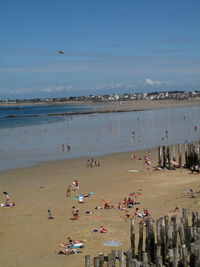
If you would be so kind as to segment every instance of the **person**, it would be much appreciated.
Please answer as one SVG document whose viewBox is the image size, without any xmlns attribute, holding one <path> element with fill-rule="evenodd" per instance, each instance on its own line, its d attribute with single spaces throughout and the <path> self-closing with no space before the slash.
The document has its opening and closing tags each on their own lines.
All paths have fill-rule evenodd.
<svg viewBox="0 0 200 267">
<path fill-rule="evenodd" d="M 125 212 L 125 222 L 129 221 L 128 220 L 131 216 L 130 212 L 127 210 Z"/>
<path fill-rule="evenodd" d="M 73 180 L 72 185 L 72 190 L 75 191 L 76 189 L 76 182 L 77 181 Z"/>
<path fill-rule="evenodd" d="M 70 197 L 71 190 L 71 186 L 70 184 L 67 188 L 66 193 L 66 197 Z"/>
<path fill-rule="evenodd" d="M 72 210 L 72 217 L 73 215 L 72 219 L 75 220 L 79 218 L 79 209 L 76 209 L 73 205 Z"/>
<path fill-rule="evenodd" d="M 6 196 L 6 200 L 5 204 L 9 204 L 10 200 L 10 198 L 9 194 L 5 191 L 2 193 Z"/>
<path fill-rule="evenodd" d="M 64 151 L 64 144 L 61 145 L 62 151 L 63 153 Z"/>
<path fill-rule="evenodd" d="M 78 190 L 79 190 L 79 184 L 78 180 L 75 180 L 75 189 Z"/>
<path fill-rule="evenodd" d="M 70 152 L 71 150 L 71 144 L 69 142 L 67 145 L 67 152 Z"/>
</svg>

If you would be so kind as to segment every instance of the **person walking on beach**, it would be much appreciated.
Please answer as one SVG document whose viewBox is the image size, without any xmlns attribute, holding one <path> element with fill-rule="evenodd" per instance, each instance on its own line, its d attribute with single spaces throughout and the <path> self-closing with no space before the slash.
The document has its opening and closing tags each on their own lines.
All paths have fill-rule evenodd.
<svg viewBox="0 0 200 267">
<path fill-rule="evenodd" d="M 64 144 L 61 145 L 62 151 L 63 153 L 64 151 Z"/>
<path fill-rule="evenodd" d="M 78 190 L 79 190 L 79 184 L 78 180 L 75 180 L 75 189 Z"/>
<path fill-rule="evenodd" d="M 70 184 L 67 188 L 66 193 L 66 197 L 70 197 L 71 190 L 71 186 Z"/>
<path fill-rule="evenodd" d="M 71 144 L 69 142 L 67 145 L 67 152 L 70 152 L 71 150 Z"/>
<path fill-rule="evenodd" d="M 77 181 L 73 180 L 72 185 L 72 190 L 75 191 L 76 189 L 76 182 Z"/>
</svg>

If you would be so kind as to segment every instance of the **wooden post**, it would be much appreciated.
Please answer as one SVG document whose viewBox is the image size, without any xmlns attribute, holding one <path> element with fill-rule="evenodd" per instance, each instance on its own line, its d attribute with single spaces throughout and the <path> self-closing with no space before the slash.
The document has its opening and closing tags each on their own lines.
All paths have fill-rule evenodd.
<svg viewBox="0 0 200 267">
<path fill-rule="evenodd" d="M 93 261 L 94 259 L 94 267 L 99 267 L 99 257 L 94 257 Z"/>
<path fill-rule="evenodd" d="M 183 145 L 179 144 L 179 148 L 178 152 L 179 158 L 178 156 L 179 160 L 179 166 L 181 169 L 182 165 L 182 146 Z"/>
<path fill-rule="evenodd" d="M 166 167 L 166 157 L 165 146 L 162 147 L 163 153 L 163 167 Z"/>
<path fill-rule="evenodd" d="M 173 247 L 178 247 L 178 235 L 177 230 L 178 232 L 177 218 L 176 216 L 172 216 L 171 218 L 171 222 L 173 226 L 173 231 L 172 235 L 173 239 Z"/>
<path fill-rule="evenodd" d="M 174 250 L 173 249 L 169 249 L 168 252 L 168 266 L 173 266 L 174 252 Z"/>
<path fill-rule="evenodd" d="M 171 249 L 173 248 L 173 225 L 170 224 L 168 227 L 168 239 L 167 244 L 168 242 L 168 248 Z"/>
<path fill-rule="evenodd" d="M 131 232 L 130 238 L 131 246 L 132 258 L 136 257 L 135 256 L 135 238 L 134 223 L 134 219 L 132 219 L 131 222 L 130 232 Z"/>
<path fill-rule="evenodd" d="M 173 156 L 171 157 L 173 157 L 173 161 L 176 161 L 175 146 L 176 145 L 172 145 L 172 152 Z"/>
<path fill-rule="evenodd" d="M 149 218 L 147 220 L 148 237 L 148 250 L 150 251 L 147 251 L 149 260 L 149 262 L 155 262 L 155 237 L 154 230 L 152 222 L 152 220 L 153 219 Z"/>
<path fill-rule="evenodd" d="M 173 267 L 178 267 L 179 255 L 179 251 L 177 247 L 173 249 L 174 251 L 173 265 Z"/>
<path fill-rule="evenodd" d="M 167 158 L 168 166 L 170 169 L 171 165 L 171 160 L 169 147 L 168 145 L 167 150 Z"/>
<path fill-rule="evenodd" d="M 148 256 L 147 252 L 143 252 L 143 265 L 141 266 L 146 267 L 148 267 L 149 266 L 148 261 Z"/>
<path fill-rule="evenodd" d="M 126 267 L 131 267 L 132 265 L 132 251 L 130 250 L 127 251 L 126 262 Z"/>
<path fill-rule="evenodd" d="M 104 263 L 104 255 L 105 254 L 101 253 L 99 255 L 99 266 L 102 267 L 103 267 Z"/>
<path fill-rule="evenodd" d="M 180 223 L 178 227 L 179 237 L 180 235 L 180 241 L 181 245 L 185 245 L 185 236 L 183 223 Z"/>
<path fill-rule="evenodd" d="M 187 261 L 187 255 L 188 255 L 186 246 L 184 245 L 183 245 L 180 250 L 181 252 L 181 263 L 182 265 L 180 266 L 187 267 L 188 266 Z"/>
<path fill-rule="evenodd" d="M 108 262 L 107 266 L 109 267 L 113 267 L 113 257 L 112 253 L 109 253 L 108 256 Z"/>
<path fill-rule="evenodd" d="M 116 251 L 114 250 L 111 251 L 113 262 L 113 266 L 115 266 L 116 255 Z"/>
<path fill-rule="evenodd" d="M 196 241 L 195 242 L 195 252 L 194 250 L 195 256 L 195 266 L 200 266 L 200 240 Z"/>
<path fill-rule="evenodd" d="M 189 263 L 190 261 L 190 266 L 195 266 L 195 247 L 194 243 L 190 243 L 190 256 Z"/>
<path fill-rule="evenodd" d="M 145 222 L 141 221 L 139 227 L 139 235 L 138 250 L 138 258 L 140 262 L 142 259 L 142 255 L 143 241 L 143 235 L 144 223 Z"/>
<path fill-rule="evenodd" d="M 189 238 L 188 227 L 188 211 L 187 209 L 183 209 L 182 213 L 183 217 L 183 222 L 184 230 L 185 238 L 186 246 L 189 247 L 190 242 Z"/>
<path fill-rule="evenodd" d="M 85 267 L 90 267 L 90 255 L 85 255 Z"/>
<path fill-rule="evenodd" d="M 119 262 L 119 267 L 125 267 L 124 254 L 123 250 L 119 250 L 118 252 Z"/>
<path fill-rule="evenodd" d="M 158 166 L 161 167 L 162 165 L 162 150 L 160 146 L 158 148 Z"/>
</svg>

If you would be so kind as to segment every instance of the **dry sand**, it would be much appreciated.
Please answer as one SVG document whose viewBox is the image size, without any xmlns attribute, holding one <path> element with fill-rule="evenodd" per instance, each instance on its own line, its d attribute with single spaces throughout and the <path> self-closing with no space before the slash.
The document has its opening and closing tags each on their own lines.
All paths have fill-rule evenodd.
<svg viewBox="0 0 200 267">
<path fill-rule="evenodd" d="M 155 220 L 167 214 L 171 215 L 170 211 L 176 207 L 187 208 L 191 211 L 198 211 L 200 195 L 195 198 L 190 198 L 187 193 L 190 188 L 199 192 L 199 175 L 190 174 L 190 170 L 180 169 L 172 171 L 166 170 L 154 171 L 143 164 L 143 160 L 130 160 L 130 153 L 121 153 L 98 158 L 101 163 L 100 167 L 86 168 L 87 159 L 83 158 L 46 163 L 31 167 L 0 172 L 0 184 L 1 192 L 6 191 L 10 192 L 11 200 L 16 201 L 16 206 L 8 208 L 0 207 L 0 235 L 1 243 L 0 258 L 1 266 L 18 266 L 22 267 L 31 266 L 84 266 L 84 259 L 85 255 L 97 256 L 101 251 L 106 254 L 113 248 L 102 245 L 104 241 L 115 240 L 122 242 L 124 246 L 115 249 L 128 249 L 130 245 L 129 237 L 130 221 L 125 222 L 123 216 L 125 212 L 116 209 L 106 210 L 95 210 L 95 206 L 102 206 L 101 200 L 109 200 L 115 206 L 132 192 L 142 190 L 142 195 L 136 198 L 141 204 L 136 207 L 149 209 L 151 215 Z M 87 239 L 86 243 L 80 254 L 67 256 L 56 254 L 60 243 L 66 240 L 69 235 L 74 240 Z M 85 200 L 85 204 L 78 204 L 76 200 L 71 200 L 65 196 L 67 186 L 71 183 L 73 179 L 78 179 L 80 183 L 80 193 L 94 192 L 93 196 Z M 72 205 L 80 209 L 80 219 L 76 221 L 70 220 Z M 102 225 L 110 230 L 105 234 L 96 234 L 90 232 Z M 157 149 L 151 149 L 151 156 L 152 166 L 157 166 Z M 47 211 L 49 207 L 55 219 L 49 221 Z M 143 157 L 148 151 L 136 151 L 137 155 Z M 94 211 L 94 215 L 84 215 L 87 210 Z M 138 173 L 128 173 L 129 169 L 138 169 Z M 135 211 L 135 207 L 129 210 L 132 215 Z M 4 201 L 4 195 L 1 193 L 1 201 Z M 140 220 L 136 219 L 136 228 Z"/>
</svg>

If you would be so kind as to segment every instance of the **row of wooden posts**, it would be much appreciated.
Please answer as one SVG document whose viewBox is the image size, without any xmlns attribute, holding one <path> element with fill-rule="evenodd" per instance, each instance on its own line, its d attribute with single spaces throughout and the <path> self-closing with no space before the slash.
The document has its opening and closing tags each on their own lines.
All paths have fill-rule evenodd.
<svg viewBox="0 0 200 267">
<path fill-rule="evenodd" d="M 89 266 L 100 267 L 106 266 L 111 267 L 117 266 L 122 267 L 162 267 L 166 266 L 177 267 L 200 267 L 200 218 L 198 212 L 192 212 L 191 224 L 189 221 L 189 213 L 187 209 L 183 209 L 182 214 L 182 218 L 178 218 L 177 216 L 172 216 L 170 219 L 167 215 L 157 220 L 155 225 L 151 218 L 147 218 L 146 223 L 142 220 L 139 225 L 139 233 L 137 249 L 136 250 L 135 238 L 136 240 L 134 220 L 131 220 L 130 235 L 130 250 L 126 251 L 120 250 L 117 251 L 113 250 L 106 256 L 102 254 L 91 259 L 89 255 L 85 255 L 85 267 L 91 267 Z M 156 236 L 154 232 L 154 227 L 156 231 Z"/>
<path fill-rule="evenodd" d="M 200 142 L 194 142 L 192 143 L 183 144 L 168 146 L 159 146 L 158 149 L 158 166 L 164 168 L 170 168 L 174 166 L 178 167 L 182 167 L 191 168 L 192 165 L 200 165 Z M 175 165 L 172 163 L 176 162 Z"/>
</svg>

